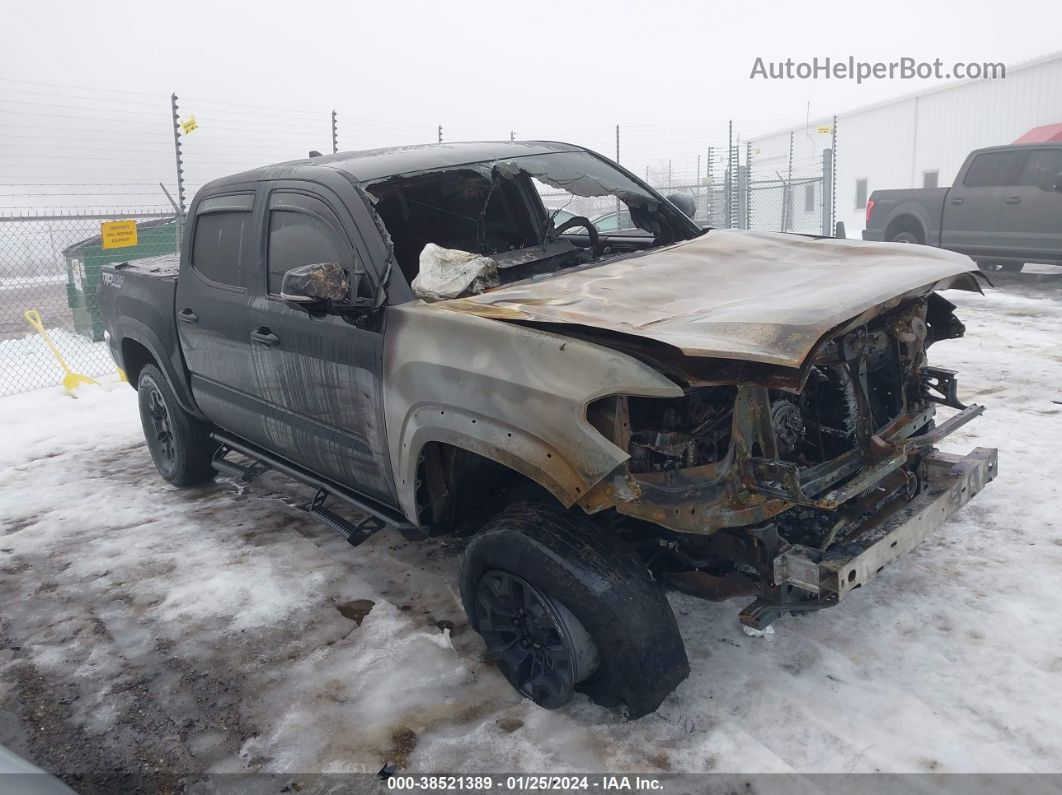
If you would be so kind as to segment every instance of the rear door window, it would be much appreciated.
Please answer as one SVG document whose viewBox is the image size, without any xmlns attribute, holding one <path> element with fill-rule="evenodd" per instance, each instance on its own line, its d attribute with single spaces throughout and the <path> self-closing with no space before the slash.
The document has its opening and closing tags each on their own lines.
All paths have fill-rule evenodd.
<svg viewBox="0 0 1062 795">
<path fill-rule="evenodd" d="M 1022 151 L 1000 151 L 998 152 L 988 152 L 977 155 L 964 178 L 963 183 L 967 187 L 995 187 L 1013 185 L 1017 184 L 1017 180 L 1021 165 L 1026 153 Z"/>
<path fill-rule="evenodd" d="M 192 267 L 209 280 L 222 285 L 245 287 L 245 263 L 253 249 L 253 193 L 236 195 L 212 197 L 201 201 L 197 209 L 191 259 Z"/>
</svg>

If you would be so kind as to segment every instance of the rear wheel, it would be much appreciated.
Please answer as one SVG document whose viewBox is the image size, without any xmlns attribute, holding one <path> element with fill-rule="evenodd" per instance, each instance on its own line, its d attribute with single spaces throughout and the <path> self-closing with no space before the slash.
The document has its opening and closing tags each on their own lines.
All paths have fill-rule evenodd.
<svg viewBox="0 0 1062 795">
<path fill-rule="evenodd" d="M 137 386 L 140 415 L 147 445 L 157 469 L 166 480 L 179 487 L 195 485 L 213 479 L 215 472 L 211 465 L 213 453 L 217 445 L 210 439 L 209 428 L 181 408 L 168 382 L 156 365 L 147 364 L 140 371 Z"/>
<path fill-rule="evenodd" d="M 891 238 L 891 242 L 894 242 L 910 244 L 920 244 L 921 242 L 917 235 L 911 232 L 905 231 L 894 234 Z"/>
<path fill-rule="evenodd" d="M 569 701 L 575 691 L 582 691 L 604 706 L 626 705 L 630 718 L 650 713 L 689 673 L 687 657 L 668 601 L 635 552 L 620 539 L 594 526 L 590 521 L 548 501 L 530 501 L 513 504 L 494 517 L 468 544 L 461 572 L 461 596 L 471 624 L 483 637 L 489 657 L 515 689 L 545 708 L 556 708 Z"/>
</svg>

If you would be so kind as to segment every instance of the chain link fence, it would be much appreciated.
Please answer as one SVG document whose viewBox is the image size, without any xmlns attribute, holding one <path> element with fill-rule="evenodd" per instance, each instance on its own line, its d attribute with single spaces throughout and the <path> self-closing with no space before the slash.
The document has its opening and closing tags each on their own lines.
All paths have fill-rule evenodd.
<svg viewBox="0 0 1062 795">
<path fill-rule="evenodd" d="M 750 228 L 771 231 L 811 234 L 829 234 L 828 196 L 824 187 L 830 181 L 827 172 L 828 149 L 821 155 L 796 163 L 786 162 L 784 170 L 776 167 L 783 164 L 760 164 L 753 160 L 748 179 Z"/>
<path fill-rule="evenodd" d="M 66 368 L 91 377 L 115 372 L 104 338 L 104 330 L 96 295 L 104 264 L 175 252 L 178 246 L 177 218 L 171 209 L 147 208 L 137 212 L 120 212 L 68 214 L 37 213 L 20 217 L 0 217 L 0 396 L 63 383 Z M 137 222 L 137 244 L 111 250 L 103 247 L 101 222 L 130 219 Z M 37 315 L 42 328 L 36 328 Z"/>
</svg>

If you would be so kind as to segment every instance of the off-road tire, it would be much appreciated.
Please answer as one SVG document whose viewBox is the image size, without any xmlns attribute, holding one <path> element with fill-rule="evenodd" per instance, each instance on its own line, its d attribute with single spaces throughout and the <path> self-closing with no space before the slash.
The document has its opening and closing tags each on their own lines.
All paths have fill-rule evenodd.
<svg viewBox="0 0 1062 795">
<path fill-rule="evenodd" d="M 210 463 L 217 444 L 210 439 L 209 427 L 184 411 L 180 406 L 166 378 L 155 364 L 147 364 L 140 371 L 137 383 L 139 409 L 146 441 L 153 460 L 161 476 L 175 486 L 182 487 L 197 485 L 211 480 L 216 474 Z"/>
<path fill-rule="evenodd" d="M 604 707 L 626 706 L 627 716 L 634 719 L 653 711 L 689 674 L 689 664 L 673 613 L 661 586 L 654 581 L 636 553 L 619 538 L 594 526 L 589 520 L 552 502 L 534 500 L 515 503 L 502 510 L 471 540 L 465 552 L 460 579 L 462 601 L 471 624 L 477 631 L 477 591 L 482 577 L 493 570 L 513 574 L 570 611 L 593 640 L 599 657 L 596 672 L 575 687 Z"/>
</svg>

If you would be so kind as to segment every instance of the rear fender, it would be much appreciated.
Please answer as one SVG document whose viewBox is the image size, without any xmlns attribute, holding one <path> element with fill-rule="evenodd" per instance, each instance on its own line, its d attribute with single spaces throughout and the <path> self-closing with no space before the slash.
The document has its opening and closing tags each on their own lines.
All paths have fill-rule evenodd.
<svg viewBox="0 0 1062 795">
<path fill-rule="evenodd" d="M 117 336 L 122 340 L 131 340 L 146 348 L 166 378 L 182 409 L 197 418 L 205 419 L 196 404 L 189 385 L 189 378 L 179 348 L 174 350 L 168 356 L 164 353 L 166 349 L 156 332 L 149 326 L 141 321 L 128 317 L 122 317 L 118 323 Z M 121 345 L 117 349 L 117 355 L 121 356 Z M 118 363 L 125 370 L 125 361 Z"/>
</svg>

